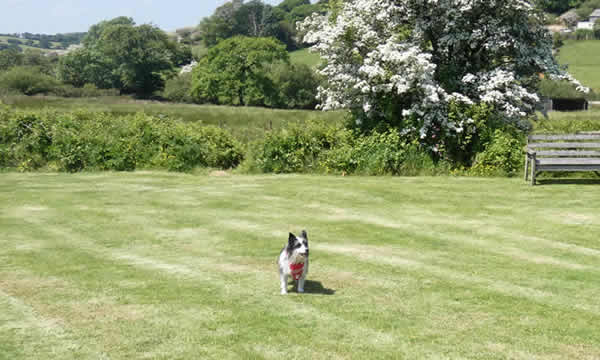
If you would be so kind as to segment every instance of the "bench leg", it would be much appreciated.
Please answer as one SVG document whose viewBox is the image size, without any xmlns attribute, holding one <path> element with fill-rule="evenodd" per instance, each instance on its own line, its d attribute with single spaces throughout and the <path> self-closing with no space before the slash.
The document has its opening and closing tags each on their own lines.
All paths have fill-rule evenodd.
<svg viewBox="0 0 600 360">
<path fill-rule="evenodd" d="M 527 154 L 525 157 L 526 161 L 525 162 L 525 169 L 524 173 L 525 181 L 529 180 L 528 179 L 529 162 L 529 157 Z"/>
<path fill-rule="evenodd" d="M 531 168 L 531 185 L 533 186 L 535 185 L 536 177 L 536 162 L 535 158 L 532 159 Z"/>
</svg>

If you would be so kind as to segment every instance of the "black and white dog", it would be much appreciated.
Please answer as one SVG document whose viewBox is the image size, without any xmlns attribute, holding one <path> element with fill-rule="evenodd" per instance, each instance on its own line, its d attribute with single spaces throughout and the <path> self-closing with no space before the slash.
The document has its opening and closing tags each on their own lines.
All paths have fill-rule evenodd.
<svg viewBox="0 0 600 360">
<path fill-rule="evenodd" d="M 308 256 L 309 258 L 308 240 L 306 231 L 302 230 L 301 235 L 297 237 L 293 234 L 289 232 L 289 237 L 287 245 L 281 251 L 278 261 L 281 286 L 281 294 L 287 294 L 288 277 L 292 277 L 297 283 L 297 291 L 301 293 L 304 292 L 304 285 L 308 270 L 309 263 Z"/>
</svg>

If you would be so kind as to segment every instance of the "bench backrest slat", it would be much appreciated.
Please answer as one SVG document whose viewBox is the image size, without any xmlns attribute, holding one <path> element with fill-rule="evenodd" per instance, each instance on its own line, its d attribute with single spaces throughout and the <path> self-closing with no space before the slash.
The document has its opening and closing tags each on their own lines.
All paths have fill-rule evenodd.
<svg viewBox="0 0 600 360">
<path fill-rule="evenodd" d="M 529 135 L 529 141 L 542 140 L 564 140 L 568 141 L 575 140 L 600 140 L 600 134 L 567 134 L 563 135 Z"/>
<path fill-rule="evenodd" d="M 542 150 L 535 153 L 539 156 L 579 156 L 596 157 L 600 157 L 600 151 L 578 150 Z"/>
<path fill-rule="evenodd" d="M 584 142 L 545 142 L 541 143 L 530 143 L 526 146 L 530 149 L 539 148 L 600 148 L 600 143 Z"/>
</svg>

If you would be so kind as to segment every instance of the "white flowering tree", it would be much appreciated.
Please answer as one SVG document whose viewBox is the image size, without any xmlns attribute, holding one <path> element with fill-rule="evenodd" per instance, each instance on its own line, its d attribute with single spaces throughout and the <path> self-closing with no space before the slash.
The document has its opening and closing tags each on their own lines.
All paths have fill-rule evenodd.
<svg viewBox="0 0 600 360">
<path fill-rule="evenodd" d="M 314 15 L 299 25 L 305 34 L 304 41 L 312 44 L 325 61 L 325 66 L 320 70 L 329 82 L 318 91 L 322 109 L 348 109 L 352 111 L 359 126 L 367 131 L 382 125 L 398 127 L 408 136 L 412 135 L 435 152 L 441 147 L 456 146 L 477 137 L 478 127 L 492 120 L 502 123 L 517 123 L 525 116 L 534 112 L 538 97 L 533 90 L 540 73 L 576 81 L 568 75 L 562 72 L 552 55 L 552 38 L 544 28 L 541 16 L 527 0 L 338 0 L 332 12 L 326 16 Z"/>
</svg>

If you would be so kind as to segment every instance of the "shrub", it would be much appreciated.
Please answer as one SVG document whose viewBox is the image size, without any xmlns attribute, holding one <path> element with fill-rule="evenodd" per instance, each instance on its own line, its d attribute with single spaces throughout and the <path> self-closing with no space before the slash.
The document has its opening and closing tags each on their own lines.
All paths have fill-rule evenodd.
<svg viewBox="0 0 600 360">
<path fill-rule="evenodd" d="M 477 155 L 475 162 L 469 171 L 469 174 L 481 176 L 499 175 L 508 176 L 513 176 L 519 173 L 522 169 L 524 158 L 524 138 L 507 131 L 496 130 L 492 139 L 482 152 Z"/>
<path fill-rule="evenodd" d="M 575 32 L 575 39 L 578 40 L 589 40 L 594 39 L 594 32 L 593 30 L 583 29 L 577 29 Z"/>
<path fill-rule="evenodd" d="M 360 136 L 347 143 L 342 144 L 342 145 L 323 154 L 321 162 L 327 172 L 333 171 L 351 174 L 352 173 L 371 175 L 399 174 L 408 146 L 401 138 L 397 130 L 394 129 L 383 133 L 375 132 L 367 136 Z"/>
<path fill-rule="evenodd" d="M 198 124 L 177 122 L 167 118 L 157 118 L 140 113 L 128 116 L 115 116 L 111 114 L 82 111 L 63 113 L 48 111 L 28 112 L 11 110 L 6 107 L 0 109 L 0 167 L 18 168 L 22 170 L 30 170 L 45 166 L 62 171 L 73 172 L 85 170 L 105 170 L 126 171 L 147 167 L 158 167 L 176 171 L 186 171 L 198 167 L 232 168 L 238 165 L 243 157 L 241 146 L 228 132 L 219 128 L 202 126 Z"/>
<path fill-rule="evenodd" d="M 69 84 L 63 84 L 55 87 L 51 92 L 53 94 L 60 97 L 75 98 L 91 97 L 114 96 L 118 96 L 120 93 L 118 89 L 101 89 L 97 88 L 94 84 L 86 84 L 82 87 L 75 87 Z"/>
<path fill-rule="evenodd" d="M 542 79 L 539 84 L 539 95 L 550 98 L 565 98 L 570 99 L 585 98 L 590 97 L 586 94 L 577 90 L 575 86 L 567 81 L 561 81 L 546 79 Z"/>
<path fill-rule="evenodd" d="M 43 121 L 33 113 L 25 113 L 23 112 L 15 113 L 11 111 L 6 107 L 0 107 L 0 167 L 9 167 L 18 168 L 21 170 L 30 170 L 38 168 L 44 165 L 46 161 L 51 140 L 49 124 Z"/>
<path fill-rule="evenodd" d="M 426 150 L 419 145 L 406 143 L 397 130 L 392 130 L 363 135 L 340 126 L 310 122 L 306 124 L 292 126 L 282 131 L 269 133 L 265 139 L 252 145 L 242 169 L 248 172 L 281 173 L 310 172 L 373 175 L 396 175 L 400 174 L 413 175 L 425 173 L 433 174 L 437 166 Z"/>
<path fill-rule="evenodd" d="M 241 147 L 228 132 L 217 127 L 211 126 L 202 126 L 196 123 L 162 123 L 158 138 L 159 150 L 153 161 L 154 164 L 172 171 L 188 171 L 195 167 L 215 167 L 225 169 L 236 167 L 243 158 Z"/>
<path fill-rule="evenodd" d="M 310 122 L 306 124 L 294 125 L 279 132 L 268 133 L 264 140 L 253 146 L 254 151 L 252 155 L 254 165 L 258 171 L 268 173 L 285 173 L 319 171 L 319 158 L 324 151 L 341 146 L 349 142 L 352 135 L 351 131 L 342 128 L 338 126 Z"/>
<path fill-rule="evenodd" d="M 38 67 L 19 66 L 12 68 L 0 75 L 0 86 L 6 89 L 17 91 L 26 95 L 32 95 L 49 92 L 55 88 L 58 84 L 57 80 L 50 76 L 42 73 Z"/>
<path fill-rule="evenodd" d="M 303 64 L 291 64 L 283 63 L 272 66 L 269 75 L 272 80 L 277 93 L 274 103 L 270 105 L 277 108 L 300 109 L 314 109 L 317 104 L 316 96 L 318 87 L 320 83 L 316 73 L 308 66 Z"/>
<path fill-rule="evenodd" d="M 170 79 L 166 82 L 164 91 L 163 92 L 163 97 L 170 101 L 176 102 L 189 103 L 193 102 L 190 92 L 191 87 L 192 77 L 191 73 L 185 73 Z"/>
</svg>

